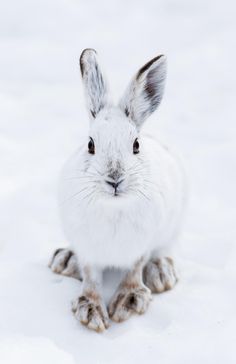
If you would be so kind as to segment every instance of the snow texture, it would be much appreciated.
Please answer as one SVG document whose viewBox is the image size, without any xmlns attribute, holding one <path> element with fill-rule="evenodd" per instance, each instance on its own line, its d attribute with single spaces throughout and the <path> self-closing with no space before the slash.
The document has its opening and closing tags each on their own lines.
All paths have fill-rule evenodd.
<svg viewBox="0 0 236 364">
<path fill-rule="evenodd" d="M 49 1 L 10 0 L 0 3 L 0 200 L 0 288 L 0 362 L 5 364 L 24 363 L 103 364 L 110 363 L 209 364 L 236 363 L 235 329 L 236 325 L 236 192 L 236 136 L 235 115 L 236 63 L 235 40 L 235 1 L 188 0 L 104 1 L 53 0 Z M 159 54 L 166 54 L 168 58 L 168 75 L 166 91 L 161 107 L 146 123 L 145 130 L 155 136 L 161 133 L 183 154 L 190 183 L 190 203 L 183 235 L 179 249 L 181 279 L 174 290 L 155 296 L 147 313 L 121 324 L 114 324 L 102 335 L 89 331 L 78 323 L 71 314 L 70 301 L 79 295 L 80 285 L 76 280 L 53 275 L 46 266 L 54 248 L 67 245 L 60 227 L 56 197 L 58 175 L 64 161 L 76 148 L 79 138 L 87 133 L 88 121 L 79 69 L 79 55 L 85 47 L 95 48 L 103 62 L 113 94 L 116 98 L 120 97 L 132 75 L 149 60 Z M 114 285 L 111 272 L 107 277 L 108 290 Z"/>
</svg>

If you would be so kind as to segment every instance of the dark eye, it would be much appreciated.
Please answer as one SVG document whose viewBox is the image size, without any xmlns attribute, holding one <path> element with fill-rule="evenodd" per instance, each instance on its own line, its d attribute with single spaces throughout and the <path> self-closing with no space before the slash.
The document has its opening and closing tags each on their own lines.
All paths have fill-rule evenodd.
<svg viewBox="0 0 236 364">
<path fill-rule="evenodd" d="M 91 154 L 95 154 L 95 145 L 93 140 L 90 136 L 90 139 L 88 145 L 88 152 Z"/>
<path fill-rule="evenodd" d="M 137 138 L 136 138 L 133 144 L 133 152 L 134 154 L 138 154 L 139 152 L 139 143 Z"/>
</svg>

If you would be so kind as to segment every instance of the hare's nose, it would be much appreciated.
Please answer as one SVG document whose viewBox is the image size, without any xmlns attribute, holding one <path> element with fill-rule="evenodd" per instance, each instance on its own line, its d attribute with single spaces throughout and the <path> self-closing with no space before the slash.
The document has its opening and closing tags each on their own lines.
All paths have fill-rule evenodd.
<svg viewBox="0 0 236 364">
<path fill-rule="evenodd" d="M 113 187 L 115 191 L 116 194 L 116 192 L 118 187 L 123 181 L 124 180 L 116 181 L 118 182 L 110 181 L 106 180 L 106 183 Z"/>
</svg>

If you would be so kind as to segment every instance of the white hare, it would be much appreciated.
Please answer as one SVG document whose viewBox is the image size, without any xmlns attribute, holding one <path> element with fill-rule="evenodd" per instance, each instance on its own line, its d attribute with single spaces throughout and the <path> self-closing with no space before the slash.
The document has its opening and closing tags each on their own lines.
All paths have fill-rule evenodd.
<svg viewBox="0 0 236 364">
<path fill-rule="evenodd" d="M 160 292 L 172 288 L 177 281 L 173 260 L 166 254 L 176 241 L 180 230 L 185 202 L 185 180 L 183 170 L 177 157 L 162 143 L 147 136 L 141 132 L 142 125 L 149 115 L 155 111 L 162 99 L 166 74 L 166 56 L 159 55 L 143 66 L 132 79 L 118 106 L 114 106 L 109 99 L 107 85 L 98 63 L 95 49 L 84 49 L 80 59 L 81 72 L 85 90 L 90 119 L 90 126 L 88 139 L 83 140 L 81 146 L 67 163 L 62 174 L 60 186 L 60 201 L 62 221 L 66 236 L 73 249 L 57 249 L 49 265 L 54 272 L 83 279 L 82 295 L 74 302 L 73 310 L 78 320 L 89 328 L 102 332 L 108 326 L 109 317 L 118 322 L 125 320 L 133 313 L 141 314 L 145 312 L 151 299 L 151 293 Z M 116 267 L 126 269 L 126 275 L 115 292 L 107 308 L 104 303 L 101 292 L 102 272 L 106 267 Z"/>
</svg>

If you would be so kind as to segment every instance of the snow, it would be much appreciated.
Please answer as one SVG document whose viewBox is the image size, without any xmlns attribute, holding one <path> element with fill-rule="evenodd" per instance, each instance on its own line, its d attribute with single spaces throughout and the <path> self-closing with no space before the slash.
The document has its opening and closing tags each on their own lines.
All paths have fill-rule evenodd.
<svg viewBox="0 0 236 364">
<path fill-rule="evenodd" d="M 156 0 L 104 1 L 53 0 L 49 1 L 9 0 L 0 4 L 0 192 L 0 288 L 0 362 L 5 364 L 20 363 L 92 364 L 157 362 L 161 364 L 236 363 L 235 335 L 236 319 L 236 192 L 236 164 L 235 89 L 236 85 L 234 36 L 236 29 L 234 14 L 236 9 L 233 0 L 219 1 Z M 114 97 L 120 96 L 134 72 L 148 60 L 160 53 L 167 54 L 169 63 L 168 82 L 164 100 L 159 110 L 146 124 L 145 130 L 155 135 L 161 133 L 183 154 L 190 183 L 190 203 L 179 252 L 181 280 L 174 290 L 154 297 L 148 312 L 140 317 L 134 317 L 122 324 L 112 324 L 108 331 L 100 335 L 89 331 L 76 322 L 70 311 L 70 301 L 79 295 L 80 284 L 74 280 L 53 275 L 46 266 L 53 249 L 67 244 L 61 230 L 57 211 L 56 190 L 58 174 L 65 159 L 75 150 L 80 136 L 87 133 L 87 120 L 78 65 L 79 53 L 87 46 L 97 49 L 105 67 Z"/>
<path fill-rule="evenodd" d="M 60 364 L 75 364 L 75 362 L 71 355 L 64 352 L 56 347 L 50 340 L 43 338 L 38 337 L 37 339 L 33 338 L 16 337 L 8 339 L 4 339 L 0 344 L 1 359 L 2 363 L 7 364 L 17 363 L 32 364 L 32 363 L 37 364 L 53 362 Z"/>
</svg>

